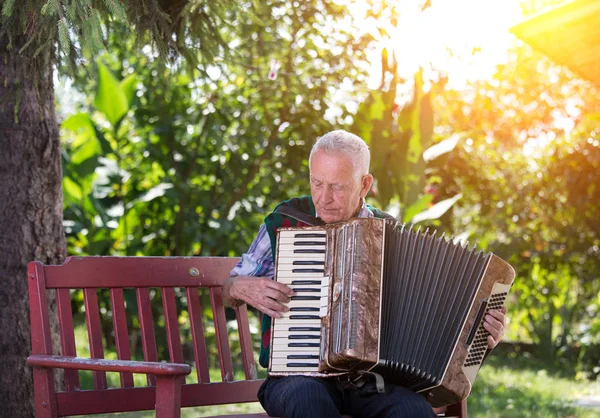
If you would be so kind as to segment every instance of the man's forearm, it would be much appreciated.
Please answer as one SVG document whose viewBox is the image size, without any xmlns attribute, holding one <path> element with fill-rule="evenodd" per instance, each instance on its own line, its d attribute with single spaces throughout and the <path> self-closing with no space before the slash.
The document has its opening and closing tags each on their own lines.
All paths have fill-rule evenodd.
<svg viewBox="0 0 600 418">
<path fill-rule="evenodd" d="M 231 307 L 237 307 L 245 303 L 244 301 L 235 298 L 232 294 L 232 290 L 235 280 L 240 276 L 229 276 L 225 281 L 223 287 L 223 297 L 226 304 Z"/>
</svg>

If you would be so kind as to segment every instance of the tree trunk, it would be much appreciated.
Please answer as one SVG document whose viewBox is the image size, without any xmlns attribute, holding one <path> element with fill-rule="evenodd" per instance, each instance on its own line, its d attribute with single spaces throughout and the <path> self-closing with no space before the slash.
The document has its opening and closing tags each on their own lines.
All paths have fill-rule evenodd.
<svg viewBox="0 0 600 418">
<path fill-rule="evenodd" d="M 6 36 L 0 39 L 0 417 L 33 417 L 33 398 L 32 369 L 26 365 L 26 358 L 31 351 L 26 264 L 34 259 L 53 264 L 62 262 L 66 252 L 64 233 L 62 222 L 62 198 L 59 132 L 55 114 L 53 82 L 53 60 L 42 54 L 37 58 L 31 58 L 35 48 L 27 48 L 22 54 L 17 53 L 26 39 L 13 37 L 14 47 L 7 51 Z M 54 321 L 52 328 L 57 329 Z"/>
</svg>

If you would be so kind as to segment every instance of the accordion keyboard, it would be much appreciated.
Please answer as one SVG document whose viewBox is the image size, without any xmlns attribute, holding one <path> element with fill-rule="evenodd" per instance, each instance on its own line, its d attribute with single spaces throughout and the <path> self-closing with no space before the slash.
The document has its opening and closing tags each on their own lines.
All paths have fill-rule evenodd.
<svg viewBox="0 0 600 418">
<path fill-rule="evenodd" d="M 294 295 L 288 305 L 289 311 L 283 314 L 283 318 L 274 318 L 273 328 L 271 372 L 318 372 L 319 361 L 321 353 L 321 336 L 322 332 L 321 317 L 326 315 L 329 280 L 324 274 L 326 261 L 326 233 L 317 231 L 280 231 L 278 241 L 278 257 L 276 269 L 276 280 L 293 288 Z"/>
</svg>

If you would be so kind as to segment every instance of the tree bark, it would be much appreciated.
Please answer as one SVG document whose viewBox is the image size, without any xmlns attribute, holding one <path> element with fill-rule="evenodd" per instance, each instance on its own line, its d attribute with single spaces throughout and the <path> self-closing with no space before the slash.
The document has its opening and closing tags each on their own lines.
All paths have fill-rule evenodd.
<svg viewBox="0 0 600 418">
<path fill-rule="evenodd" d="M 34 48 L 26 48 L 22 54 L 17 53 L 26 40 L 22 37 L 13 39 L 14 47 L 7 51 L 6 36 L 0 39 L 0 417 L 34 417 L 33 402 L 32 369 L 26 365 L 26 358 L 31 351 L 26 264 L 33 260 L 39 260 L 46 264 L 60 264 L 64 259 L 66 250 L 62 218 L 62 198 L 59 132 L 55 114 L 53 80 L 53 59 L 43 54 L 33 59 Z M 57 327 L 54 320 L 52 328 L 56 331 Z M 59 334 L 53 332 L 54 339 Z"/>
</svg>

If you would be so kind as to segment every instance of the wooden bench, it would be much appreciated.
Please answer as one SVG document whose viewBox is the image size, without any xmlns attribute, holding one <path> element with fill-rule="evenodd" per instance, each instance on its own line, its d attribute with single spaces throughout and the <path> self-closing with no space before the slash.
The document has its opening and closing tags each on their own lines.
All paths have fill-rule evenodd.
<svg viewBox="0 0 600 418">
<path fill-rule="evenodd" d="M 219 405 L 257 401 L 256 394 L 262 382 L 257 376 L 247 309 L 245 305 L 234 309 L 239 350 L 232 353 L 222 293 L 222 284 L 239 258 L 191 257 L 69 257 L 63 265 L 44 265 L 39 262 L 29 262 L 28 271 L 32 349 L 28 362 L 34 369 L 34 385 L 36 418 L 152 410 L 161 418 L 180 417 L 180 407 Z M 74 319 L 71 302 L 73 290 L 83 292 L 90 358 L 80 358 L 76 350 Z M 207 318 L 203 318 L 202 294 L 210 302 L 216 340 L 221 381 L 211 382 L 209 371 L 209 348 L 205 336 L 205 325 Z M 48 290 L 55 291 L 60 331 L 61 352 L 53 354 L 47 295 Z M 110 332 L 118 359 L 105 359 L 102 324 L 110 317 L 112 328 Z M 447 407 L 446 416 L 466 417 L 466 401 Z M 93 389 L 81 390 L 79 370 L 92 372 Z M 139 340 L 143 350 L 143 361 L 133 361 L 130 346 Z M 166 337 L 168 359 L 159 358 L 159 353 L 167 349 L 157 344 L 157 327 Z M 106 372 L 119 372 L 120 387 L 108 388 Z M 54 369 L 64 369 L 64 390 L 56 390 Z M 147 374 L 147 385 L 135 387 L 133 373 Z M 110 298 L 110 307 L 100 306 L 98 296 L 101 291 Z M 135 319 L 140 338 L 133 338 L 128 321 Z M 191 343 L 183 347 L 181 341 L 182 328 L 189 332 Z M 185 379 L 192 371 L 191 363 L 194 367 L 197 383 Z M 265 413 L 230 416 L 266 417 Z M 153 303 L 152 295 L 163 300 L 160 304 Z M 184 352 L 193 352 L 193 358 L 184 358 Z M 235 371 L 244 378 L 235 381 Z M 182 317 L 187 319 L 184 324 L 180 323 Z M 164 326 L 157 326 L 158 319 Z M 234 363 L 240 366 L 234 371 Z"/>
</svg>

